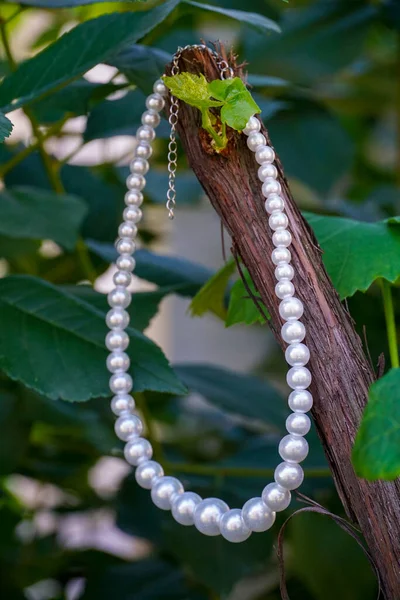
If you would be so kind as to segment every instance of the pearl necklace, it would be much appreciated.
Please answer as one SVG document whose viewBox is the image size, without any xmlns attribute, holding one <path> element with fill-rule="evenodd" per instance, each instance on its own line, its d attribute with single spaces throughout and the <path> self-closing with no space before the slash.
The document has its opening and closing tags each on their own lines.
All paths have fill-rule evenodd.
<svg viewBox="0 0 400 600">
<path fill-rule="evenodd" d="M 292 280 L 294 275 L 289 248 L 292 240 L 279 181 L 277 169 L 274 165 L 275 155 L 273 148 L 267 145 L 265 136 L 260 132 L 260 121 L 253 115 L 242 132 L 247 136 L 247 146 L 255 155 L 263 194 L 274 246 L 271 258 L 276 267 L 275 274 L 277 281 L 275 292 L 280 301 L 279 314 L 285 322 L 281 330 L 282 339 L 288 344 L 285 355 L 288 364 L 287 383 L 292 390 L 287 401 L 292 412 L 286 420 L 287 434 L 280 441 L 278 450 L 283 461 L 275 468 L 274 481 L 263 489 L 261 496 L 249 499 L 241 509 L 230 509 L 223 500 L 215 498 L 202 499 L 198 494 L 184 490 L 182 483 L 175 477 L 165 476 L 162 466 L 152 459 L 153 450 L 149 441 L 142 436 L 144 423 L 134 414 L 135 402 L 131 395 L 132 379 L 127 372 L 130 365 L 128 356 L 125 352 L 130 340 L 125 330 L 129 322 L 129 314 L 125 309 L 130 305 L 131 295 L 127 288 L 131 283 L 135 262 L 133 255 L 136 247 L 137 225 L 142 217 L 141 205 L 152 149 L 151 144 L 155 138 L 155 129 L 160 123 L 160 112 L 164 107 L 168 91 L 162 80 L 156 80 L 152 93 L 146 100 L 146 110 L 142 116 L 142 126 L 137 129 L 135 154 L 130 166 L 131 174 L 127 180 L 128 191 L 125 197 L 126 208 L 123 212 L 123 220 L 118 230 L 116 272 L 113 278 L 115 288 L 107 295 L 110 309 L 105 319 L 110 330 L 106 338 L 106 345 L 110 352 L 107 361 L 107 368 L 111 372 L 110 387 L 113 397 L 111 407 L 117 418 L 115 425 L 116 435 L 125 442 L 124 454 L 128 463 L 136 467 L 135 478 L 140 486 L 151 491 L 151 497 L 155 505 L 161 509 L 171 511 L 175 521 L 186 526 L 193 525 L 205 535 L 215 536 L 220 534 L 230 542 L 243 542 L 254 532 L 264 532 L 274 524 L 276 513 L 287 508 L 291 500 L 291 491 L 301 486 L 304 474 L 300 463 L 308 455 L 308 444 L 304 437 L 310 430 L 310 419 L 305 413 L 311 409 L 313 400 L 308 388 L 311 382 L 311 373 L 306 367 L 310 356 L 309 349 L 302 342 L 305 336 L 305 325 L 299 320 L 303 314 L 303 303 L 294 296 L 295 290 Z M 172 219 L 175 202 L 176 143 L 175 132 L 178 115 L 178 100 L 172 96 L 170 114 L 171 134 L 169 148 L 169 185 L 167 207 Z M 195 46 L 211 53 L 217 58 L 222 78 L 233 75 L 232 69 L 206 46 Z M 178 73 L 178 60 L 183 50 L 180 48 L 174 57 L 172 75 Z"/>
</svg>

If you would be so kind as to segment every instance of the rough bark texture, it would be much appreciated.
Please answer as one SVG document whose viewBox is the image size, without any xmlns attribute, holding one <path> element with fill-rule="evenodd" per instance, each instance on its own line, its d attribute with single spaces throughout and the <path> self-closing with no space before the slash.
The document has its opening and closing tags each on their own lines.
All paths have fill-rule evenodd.
<svg viewBox="0 0 400 600">
<path fill-rule="evenodd" d="M 375 377 L 364 354 L 361 342 L 353 327 L 351 318 L 341 303 L 324 268 L 321 258 L 322 253 L 312 232 L 300 213 L 293 199 L 278 157 L 277 162 L 293 243 L 291 247 L 292 261 L 296 273 L 294 281 L 298 296 L 305 305 L 303 321 L 307 328 L 306 342 L 311 352 L 310 370 L 313 376 L 312 391 L 314 398 L 313 417 L 330 466 L 337 489 L 349 518 L 359 524 L 380 574 L 382 588 L 386 599 L 396 600 L 400 599 L 400 483 L 368 482 L 356 477 L 351 462 L 351 449 L 367 398 L 367 390 Z M 207 135 L 200 127 L 200 111 L 180 103 L 178 132 L 190 164 L 232 239 L 234 246 L 248 269 L 259 293 L 272 316 L 271 327 L 281 346 L 280 329 L 282 324 L 274 291 L 275 284 L 274 269 L 270 256 L 273 248 L 270 230 L 253 153 L 248 150 L 245 135 L 232 131 L 227 151 L 223 156 L 213 152 Z M 179 62 L 180 70 L 204 74 L 209 81 L 220 77 L 214 58 L 206 51 L 199 49 L 184 50 Z"/>
</svg>

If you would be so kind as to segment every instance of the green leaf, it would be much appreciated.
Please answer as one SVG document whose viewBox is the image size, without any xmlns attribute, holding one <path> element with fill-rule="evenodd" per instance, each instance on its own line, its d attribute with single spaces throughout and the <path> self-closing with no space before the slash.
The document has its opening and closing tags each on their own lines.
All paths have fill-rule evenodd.
<svg viewBox="0 0 400 600">
<path fill-rule="evenodd" d="M 1 432 L 0 441 L 0 477 L 9 474 L 16 470 L 29 445 L 29 434 L 31 425 L 28 419 L 24 418 L 21 408 L 21 403 L 19 398 L 4 390 L 0 394 L 0 428 Z"/>
<path fill-rule="evenodd" d="M 202 110 L 212 107 L 218 107 L 222 106 L 223 102 L 211 100 L 210 97 L 210 93 L 207 80 L 203 74 L 198 75 L 186 72 L 185 72 L 172 76 L 164 76 L 163 80 L 165 84 L 169 89 L 173 95 L 188 104 Z"/>
<path fill-rule="evenodd" d="M 34 188 L 20 187 L 0 192 L 0 233 L 10 238 L 33 239 L 52 239 L 68 250 L 72 250 L 76 243 L 82 222 L 87 212 L 87 206 L 81 199 L 74 196 L 59 195 Z"/>
<path fill-rule="evenodd" d="M 226 316 L 225 293 L 230 279 L 235 270 L 235 263 L 233 259 L 229 259 L 221 269 L 214 274 L 192 299 L 189 310 L 193 316 L 201 316 L 209 311 L 213 313 L 225 321 Z"/>
<path fill-rule="evenodd" d="M 223 7 L 196 2 L 192 0 L 184 0 L 185 3 L 199 8 L 208 11 L 226 16 L 235 20 L 241 23 L 244 23 L 264 34 L 272 30 L 279 33 L 281 30 L 278 24 L 274 21 L 260 14 L 239 10 L 223 8 Z"/>
<path fill-rule="evenodd" d="M 5 138 L 9 137 L 12 131 L 13 127 L 13 125 L 11 121 L 1 112 L 0 113 L 0 143 L 4 141 L 6 139 Z"/>
<path fill-rule="evenodd" d="M 400 275 L 400 217 L 374 223 L 362 222 L 346 218 L 316 215 L 309 213 L 304 214 L 315 232 L 318 240 L 324 252 L 323 258 L 325 266 L 337 291 L 342 299 L 351 296 L 357 291 L 366 291 L 375 280 L 382 277 L 393 283 Z"/>
<path fill-rule="evenodd" d="M 357 475 L 372 480 L 380 479 L 392 480 L 400 475 L 400 369 L 392 369 L 380 379 L 370 386 L 368 401 L 356 438 L 352 455 L 352 459 Z"/>
<path fill-rule="evenodd" d="M 78 25 L 34 57 L 21 64 L 14 73 L 5 78 L 0 86 L 0 106 L 7 106 L 7 111 L 22 106 L 71 81 L 75 78 L 83 74 L 97 64 L 106 61 L 128 44 L 133 43 L 143 37 L 166 18 L 178 4 L 179 0 L 169 0 L 153 9 L 145 12 L 130 12 L 106 14 Z"/>
<path fill-rule="evenodd" d="M 120 52 L 107 61 L 110 65 L 114 66 L 126 76 L 128 80 L 139 88 L 146 94 L 152 93 L 154 82 L 161 77 L 165 70 L 165 66 L 171 59 L 172 55 L 160 49 L 153 47 L 137 44 L 133 44 Z"/>
<path fill-rule="evenodd" d="M 238 76 L 232 79 L 220 80 L 214 80 L 208 84 L 209 89 L 212 96 L 225 102 L 221 110 L 221 121 L 236 130 L 240 130 L 244 129 L 250 117 L 257 113 L 261 112 L 260 108 L 254 100 L 243 82 Z"/>
<path fill-rule="evenodd" d="M 240 278 L 232 285 L 230 296 L 228 310 L 225 323 L 227 327 L 240 323 L 248 325 L 256 323 L 264 324 L 266 322 L 264 318 L 248 293 L 241 278 Z M 244 276 L 249 287 L 254 295 L 259 299 L 259 303 L 263 306 L 265 313 L 269 316 L 268 310 L 263 304 L 248 272 L 247 269 L 244 269 Z"/>
<path fill-rule="evenodd" d="M 109 396 L 108 384 L 109 374 L 104 366 L 107 354 L 104 342 L 107 331 L 104 321 L 105 313 L 86 302 L 42 280 L 28 276 L 11 276 L 0 280 L 0 326 L 3 333 L 0 343 L 0 368 L 10 377 L 50 398 L 74 401 L 84 401 L 92 397 Z M 141 391 L 147 389 L 178 394 L 186 392 L 184 386 L 179 382 L 159 348 L 142 334 L 130 328 L 131 343 L 129 347 L 135 391 Z"/>
</svg>

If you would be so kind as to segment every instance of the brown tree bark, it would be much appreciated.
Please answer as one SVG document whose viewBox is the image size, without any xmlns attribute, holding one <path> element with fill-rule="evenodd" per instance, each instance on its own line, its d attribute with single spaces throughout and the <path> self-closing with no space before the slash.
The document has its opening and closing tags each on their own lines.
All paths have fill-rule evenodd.
<svg viewBox="0 0 400 600">
<path fill-rule="evenodd" d="M 285 177 L 282 165 L 277 157 L 277 164 L 293 241 L 291 248 L 292 260 L 296 275 L 294 281 L 298 297 L 303 301 L 305 308 L 303 320 L 307 329 L 306 341 L 311 353 L 310 369 L 313 376 L 312 391 L 314 398 L 313 417 L 330 466 L 337 490 L 349 518 L 359 525 L 379 572 L 384 595 L 387 600 L 400 600 L 400 482 L 368 482 L 356 476 L 351 463 L 351 450 L 374 374 L 364 354 L 361 342 L 353 327 L 352 321 L 341 302 L 326 272 L 321 259 L 322 252 L 310 228 L 303 218 L 293 199 Z M 245 135 L 231 131 L 228 147 L 223 156 L 214 152 L 207 134 L 201 128 L 200 111 L 180 102 L 178 132 L 190 164 L 231 237 L 234 246 L 248 270 L 260 295 L 271 314 L 271 327 L 279 343 L 284 346 L 279 334 L 282 323 L 274 293 L 275 282 L 274 269 L 270 256 L 273 249 L 270 230 L 253 153 L 248 150 Z M 216 62 L 209 52 L 199 49 L 186 49 L 179 60 L 179 70 L 205 74 L 208 81 L 220 78 Z M 241 71 L 232 65 L 239 76 Z M 269 139 L 267 131 L 263 128 L 264 135 Z"/>
</svg>

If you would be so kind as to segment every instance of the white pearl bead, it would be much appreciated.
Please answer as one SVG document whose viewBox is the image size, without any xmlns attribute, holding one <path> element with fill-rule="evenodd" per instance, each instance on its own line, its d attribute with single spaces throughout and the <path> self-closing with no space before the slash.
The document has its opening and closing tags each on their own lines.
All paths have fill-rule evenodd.
<svg viewBox="0 0 400 600">
<path fill-rule="evenodd" d="M 276 179 L 278 175 L 278 172 L 276 167 L 272 164 L 268 162 L 261 164 L 258 170 L 258 177 L 263 183 L 267 178 L 271 178 Z"/>
<path fill-rule="evenodd" d="M 279 512 L 285 510 L 289 506 L 291 499 L 291 495 L 289 491 L 276 483 L 269 483 L 264 489 L 262 493 L 262 499 L 265 504 L 274 512 Z"/>
<path fill-rule="evenodd" d="M 127 327 L 129 323 L 130 318 L 128 312 L 121 308 L 112 308 L 107 314 L 106 318 L 106 322 L 107 326 L 111 329 L 115 328 L 119 329 L 123 329 Z"/>
<path fill-rule="evenodd" d="M 149 170 L 149 164 L 147 160 L 139 157 L 135 157 L 131 162 L 130 165 L 130 169 L 132 173 L 144 176 Z"/>
<path fill-rule="evenodd" d="M 133 271 L 136 265 L 136 261 L 135 260 L 131 255 L 127 254 L 123 254 L 118 257 L 116 261 L 116 265 L 118 269 L 126 271 L 131 272 Z"/>
<path fill-rule="evenodd" d="M 127 441 L 133 438 L 139 438 L 143 431 L 143 424 L 139 417 L 135 415 L 121 415 L 116 421 L 114 426 L 115 432 L 118 438 L 124 441 Z"/>
<path fill-rule="evenodd" d="M 305 367 L 292 367 L 288 372 L 286 378 L 288 384 L 291 388 L 295 390 L 302 389 L 306 389 L 311 383 L 312 377 L 310 371 Z"/>
<path fill-rule="evenodd" d="M 115 285 L 119 286 L 128 287 L 130 284 L 132 280 L 132 274 L 126 271 L 117 271 L 113 276 L 113 281 Z"/>
<path fill-rule="evenodd" d="M 275 276 L 278 281 L 287 280 L 292 280 L 294 276 L 294 271 L 293 267 L 289 264 L 281 264 L 276 267 L 275 272 Z"/>
<path fill-rule="evenodd" d="M 287 299 L 282 300 L 279 306 L 279 311 L 280 315 L 283 319 L 287 321 L 292 320 L 298 320 L 303 315 L 304 309 L 302 302 L 298 298 L 292 297 Z"/>
<path fill-rule="evenodd" d="M 287 247 L 291 245 L 292 239 L 291 232 L 285 229 L 283 229 L 274 232 L 272 238 L 273 244 L 278 247 L 279 246 L 283 246 Z"/>
<path fill-rule="evenodd" d="M 146 108 L 150 110 L 153 110 L 159 112 L 164 108 L 165 102 L 162 96 L 158 93 L 154 93 L 150 95 L 149 95 L 146 100 Z"/>
<path fill-rule="evenodd" d="M 270 194 L 270 195 L 266 200 L 264 204 L 266 211 L 270 214 L 277 212 L 281 212 L 284 208 L 284 201 L 282 197 L 277 194 Z"/>
<path fill-rule="evenodd" d="M 149 110 L 144 112 L 141 118 L 142 125 L 146 125 L 155 128 L 159 125 L 161 120 L 160 116 L 157 112 L 152 110 Z"/>
<path fill-rule="evenodd" d="M 121 223 L 118 229 L 118 233 L 119 237 L 124 238 L 132 238 L 136 236 L 137 232 L 137 227 L 133 224 L 129 222 L 125 222 Z M 129 209 L 124 209 L 129 211 L 131 209 L 127 208 Z"/>
<path fill-rule="evenodd" d="M 128 191 L 125 195 L 125 203 L 129 206 L 141 206 L 142 203 L 144 198 L 142 193 L 140 191 L 136 190 L 128 190 Z"/>
<path fill-rule="evenodd" d="M 277 467 L 274 474 L 275 480 L 279 485 L 288 490 L 293 490 L 299 487 L 302 483 L 304 478 L 304 474 L 303 470 L 299 464 L 294 463 L 282 462 Z"/>
<path fill-rule="evenodd" d="M 276 248 L 272 251 L 271 256 L 272 262 L 276 265 L 283 263 L 289 263 L 291 259 L 291 254 L 289 250 L 285 247 L 280 247 Z"/>
<path fill-rule="evenodd" d="M 128 373 L 122 372 L 120 373 L 116 373 L 112 375 L 109 382 L 109 386 L 111 390 L 114 394 L 120 393 L 127 394 L 131 391 L 133 383 L 131 376 Z"/>
<path fill-rule="evenodd" d="M 289 433 L 294 435 L 303 436 L 307 435 L 311 427 L 311 421 L 307 414 L 297 412 L 290 414 L 286 421 L 286 428 Z"/>
<path fill-rule="evenodd" d="M 145 158 L 143 159 L 148 159 L 151 157 L 152 153 L 152 148 L 150 144 L 142 141 L 143 142 L 138 143 L 135 149 L 135 155 L 138 157 Z"/>
<path fill-rule="evenodd" d="M 297 320 L 289 321 L 282 326 L 281 333 L 283 340 L 289 344 L 294 343 L 300 343 L 304 339 L 306 331 L 304 324 Z"/>
<path fill-rule="evenodd" d="M 278 298 L 283 299 L 290 297 L 295 293 L 295 289 L 291 281 L 287 280 L 283 280 L 283 281 L 278 282 L 275 287 L 275 293 Z"/>
<path fill-rule="evenodd" d="M 278 451 L 281 457 L 284 461 L 298 463 L 303 461 L 307 456 L 309 451 L 309 447 L 306 438 L 296 435 L 289 434 L 289 435 L 283 437 L 280 442 Z"/>
<path fill-rule="evenodd" d="M 111 402 L 111 410 L 115 415 L 120 416 L 122 413 L 131 412 L 135 409 L 135 402 L 132 396 L 128 395 L 123 395 L 117 394 L 119 395 L 114 396 Z"/>
<path fill-rule="evenodd" d="M 116 329 L 107 333 L 106 340 L 106 346 L 110 351 L 117 350 L 124 350 L 128 347 L 129 343 L 129 337 L 125 331 Z"/>
<path fill-rule="evenodd" d="M 130 360 L 128 355 L 124 352 L 118 351 L 113 351 L 107 358 L 107 367 L 110 372 L 114 373 L 118 371 L 127 371 L 130 366 Z"/>
<path fill-rule="evenodd" d="M 142 218 L 142 213 L 141 209 L 137 206 L 133 205 L 134 206 L 130 206 L 124 210 L 124 219 L 134 224 L 138 223 Z M 137 232 L 137 227 L 136 229 L 136 234 Z"/>
<path fill-rule="evenodd" d="M 275 179 L 270 177 L 266 178 L 262 186 L 262 193 L 267 199 L 269 195 L 274 194 L 280 194 L 282 190 L 280 183 Z"/>
<path fill-rule="evenodd" d="M 252 116 L 247 123 L 245 128 L 243 129 L 243 133 L 248 136 L 253 133 L 259 132 L 261 127 L 261 123 L 259 119 L 254 116 Z"/>
<path fill-rule="evenodd" d="M 305 344 L 299 343 L 295 343 L 288 346 L 285 353 L 285 357 L 288 364 L 292 366 L 305 366 L 308 362 L 310 358 L 310 352 L 308 348 Z"/>
<path fill-rule="evenodd" d="M 153 486 L 151 492 L 151 496 L 152 500 L 157 507 L 163 510 L 171 510 L 171 499 L 177 494 L 182 494 L 184 490 L 182 483 L 177 478 L 169 476 L 163 476 L 156 481 Z"/>
<path fill-rule="evenodd" d="M 168 93 L 168 89 L 163 81 L 164 80 L 159 79 L 157 80 L 156 80 L 153 86 L 153 92 L 162 96 L 166 96 Z"/>
<path fill-rule="evenodd" d="M 172 514 L 175 520 L 182 525 L 189 526 L 194 525 L 194 513 L 195 509 L 202 499 L 199 495 L 193 492 L 183 492 L 185 493 L 176 496 L 172 499 L 171 504 L 172 510 Z"/>
<path fill-rule="evenodd" d="M 131 295 L 129 291 L 122 287 L 116 287 L 108 294 L 107 299 L 109 304 L 111 308 L 118 307 L 125 308 L 130 305 L 131 299 Z"/>
<path fill-rule="evenodd" d="M 150 143 L 155 139 L 156 135 L 154 128 L 148 125 L 143 125 L 138 128 L 138 129 L 136 133 L 136 137 L 139 142 L 145 142 Z"/>
<path fill-rule="evenodd" d="M 140 191 L 145 187 L 146 182 L 145 178 L 141 175 L 134 173 L 133 173 L 128 176 L 126 183 L 127 187 L 131 190 Z"/>
<path fill-rule="evenodd" d="M 221 500 L 216 498 L 209 498 L 201 501 L 196 507 L 194 513 L 194 526 L 202 533 L 209 536 L 215 536 L 220 534 L 219 523 L 223 514 L 227 512 L 229 508 L 227 504 Z"/>
<path fill-rule="evenodd" d="M 266 142 L 266 138 L 265 137 L 262 133 L 258 132 L 254 132 L 249 135 L 247 141 L 247 145 L 250 150 L 254 152 L 256 152 L 258 148 L 263 147 L 265 147 Z"/>
<path fill-rule="evenodd" d="M 269 146 L 265 145 L 266 146 L 259 147 L 256 152 L 255 157 L 258 164 L 269 163 L 273 163 L 275 159 L 275 153 L 273 149 Z"/>
<path fill-rule="evenodd" d="M 303 413 L 310 411 L 313 405 L 313 398 L 311 394 L 308 390 L 296 390 L 291 392 L 288 399 L 288 403 L 291 410 L 296 411 Z"/>
<path fill-rule="evenodd" d="M 271 229 L 275 231 L 277 230 L 286 229 L 288 225 L 288 219 L 287 215 L 283 212 L 275 212 L 269 216 L 269 225 Z"/>
<path fill-rule="evenodd" d="M 244 541 L 250 537 L 251 533 L 250 529 L 246 525 L 243 519 L 241 509 L 231 509 L 222 516 L 220 522 L 220 531 L 222 536 L 227 540 L 233 543 L 239 543 Z"/>
<path fill-rule="evenodd" d="M 244 505 L 242 511 L 242 517 L 247 527 L 254 532 L 264 532 L 271 528 L 275 520 L 276 515 L 263 501 L 261 497 L 256 497 L 247 501 Z"/>
<path fill-rule="evenodd" d="M 153 452 L 152 446 L 148 440 L 144 438 L 134 438 L 128 442 L 125 446 L 124 451 L 124 455 L 127 462 L 133 466 L 137 466 L 143 462 L 151 459 Z"/>
<path fill-rule="evenodd" d="M 135 474 L 135 478 L 138 485 L 145 489 L 151 489 L 156 480 L 164 475 L 164 472 L 162 467 L 158 462 L 151 460 L 140 463 L 136 469 Z"/>
<path fill-rule="evenodd" d="M 132 254 L 136 249 L 136 244 L 132 239 L 128 238 L 123 238 L 116 241 L 115 247 L 119 254 Z"/>
</svg>

